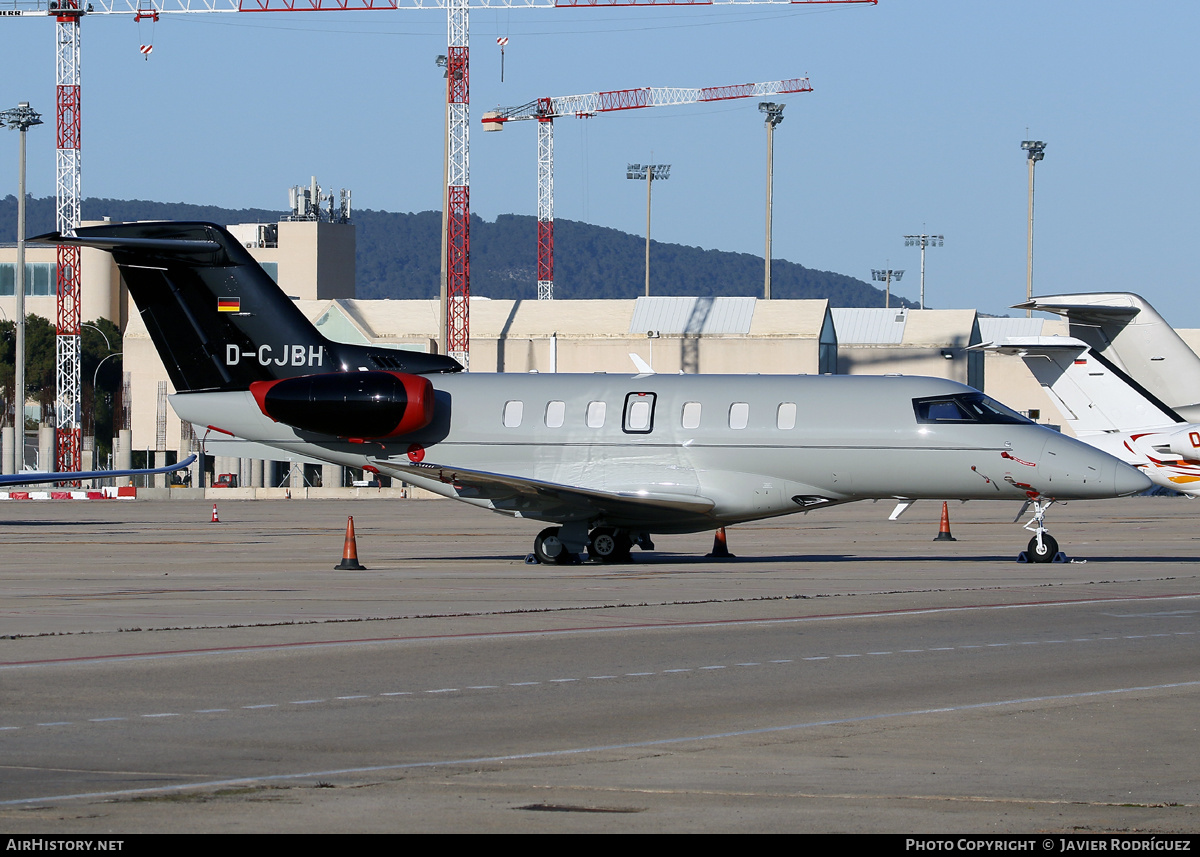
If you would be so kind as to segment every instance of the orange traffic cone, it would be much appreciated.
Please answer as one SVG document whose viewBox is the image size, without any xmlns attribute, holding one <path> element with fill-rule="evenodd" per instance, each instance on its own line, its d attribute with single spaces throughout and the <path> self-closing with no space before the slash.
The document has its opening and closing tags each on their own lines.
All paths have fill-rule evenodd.
<svg viewBox="0 0 1200 857">
<path fill-rule="evenodd" d="M 335 567 L 335 570 L 365 570 L 365 567 L 358 563 L 355 534 L 352 515 L 348 520 L 345 537 L 343 556 L 341 563 Z"/>
<path fill-rule="evenodd" d="M 717 529 L 714 535 L 714 543 L 712 552 L 706 555 L 707 558 L 736 558 L 728 549 L 725 527 L 722 527 Z"/>
<path fill-rule="evenodd" d="M 220 523 L 217 510 L 217 505 L 214 503 L 212 512 L 211 523 Z"/>
<path fill-rule="evenodd" d="M 950 531 L 948 511 L 948 504 L 944 501 L 939 532 L 934 541 L 957 541 L 951 534 Z"/>
</svg>

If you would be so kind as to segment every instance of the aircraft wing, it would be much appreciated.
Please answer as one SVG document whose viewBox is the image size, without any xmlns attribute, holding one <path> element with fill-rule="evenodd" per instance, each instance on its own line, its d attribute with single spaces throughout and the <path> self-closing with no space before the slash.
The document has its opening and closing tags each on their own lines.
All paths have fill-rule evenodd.
<svg viewBox="0 0 1200 857">
<path fill-rule="evenodd" d="M 90 479 L 112 478 L 162 474 L 189 467 L 198 457 L 194 454 L 177 464 L 155 469 L 115 470 L 82 471 L 76 472 L 28 472 L 0 475 L 0 486 L 24 485 L 79 481 Z"/>
<path fill-rule="evenodd" d="M 381 460 L 375 463 L 384 470 L 425 480 L 435 480 L 452 487 L 460 498 L 486 500 L 497 510 L 519 512 L 530 517 L 552 516 L 557 520 L 586 520 L 601 516 L 612 519 L 632 519 L 640 522 L 673 521 L 690 515 L 701 516 L 713 509 L 715 502 L 691 493 L 674 493 L 658 490 L 602 491 L 529 478 L 431 463 L 405 463 Z"/>
</svg>

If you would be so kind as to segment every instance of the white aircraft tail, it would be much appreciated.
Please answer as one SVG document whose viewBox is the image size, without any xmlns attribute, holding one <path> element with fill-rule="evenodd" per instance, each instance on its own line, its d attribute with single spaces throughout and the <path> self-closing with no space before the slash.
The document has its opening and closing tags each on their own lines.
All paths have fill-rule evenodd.
<svg viewBox="0 0 1200 857">
<path fill-rule="evenodd" d="M 1068 422 L 1076 435 L 1082 437 L 1092 434 L 1160 429 L 1185 422 L 1176 412 L 1105 356 L 1094 351 L 1086 342 L 1070 337 L 1011 337 L 997 342 L 983 344 L 982 349 L 1020 356 Z"/>
<path fill-rule="evenodd" d="M 1159 400 L 1187 419 L 1200 422 L 1200 358 L 1147 301 L 1133 293 L 1086 293 L 1037 297 L 1019 307 L 1058 314 L 1068 320 L 1070 336 L 1086 343 L 1095 354 L 1102 356 L 1127 374 Z"/>
</svg>

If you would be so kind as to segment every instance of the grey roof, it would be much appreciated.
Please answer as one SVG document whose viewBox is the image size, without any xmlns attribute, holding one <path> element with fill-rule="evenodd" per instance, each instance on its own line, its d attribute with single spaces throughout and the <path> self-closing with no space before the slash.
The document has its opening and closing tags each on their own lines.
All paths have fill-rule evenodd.
<svg viewBox="0 0 1200 857">
<path fill-rule="evenodd" d="M 749 334 L 757 298 L 749 297 L 651 297 L 637 297 L 629 330 L 631 334 L 653 331 L 664 334 Z"/>
<path fill-rule="evenodd" d="M 830 308 L 839 344 L 900 344 L 903 340 L 908 313 L 904 308 Z"/>
<path fill-rule="evenodd" d="M 1007 337 L 1025 337 L 1042 335 L 1045 319 L 1024 317 L 1010 318 L 991 318 L 979 317 L 978 322 L 982 342 L 995 342 Z"/>
</svg>

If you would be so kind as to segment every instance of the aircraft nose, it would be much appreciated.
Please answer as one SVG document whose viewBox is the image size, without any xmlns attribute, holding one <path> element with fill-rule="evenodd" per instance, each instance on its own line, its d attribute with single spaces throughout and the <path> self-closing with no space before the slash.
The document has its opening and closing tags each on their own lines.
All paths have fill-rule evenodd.
<svg viewBox="0 0 1200 857">
<path fill-rule="evenodd" d="M 1138 494 L 1151 488 L 1153 483 L 1143 472 L 1118 460 L 1116 464 L 1113 482 L 1117 496 L 1127 496 Z"/>
<path fill-rule="evenodd" d="M 1136 494 L 1149 488 L 1152 483 L 1144 474 L 1104 452 L 1079 441 L 1059 436 L 1047 444 L 1040 468 L 1048 479 L 1048 494 L 1065 499 L 1104 498 Z"/>
</svg>

